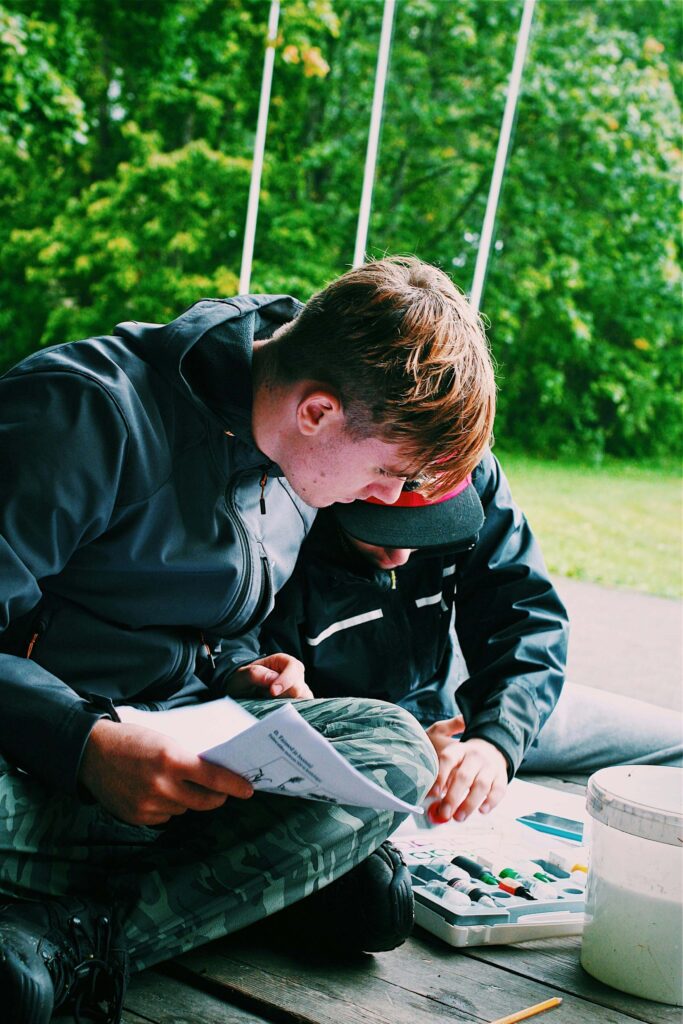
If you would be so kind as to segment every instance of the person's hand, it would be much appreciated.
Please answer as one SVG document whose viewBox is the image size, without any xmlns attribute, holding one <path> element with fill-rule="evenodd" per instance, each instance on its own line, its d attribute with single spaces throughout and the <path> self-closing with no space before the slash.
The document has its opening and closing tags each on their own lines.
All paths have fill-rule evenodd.
<svg viewBox="0 0 683 1024">
<path fill-rule="evenodd" d="M 92 729 L 83 754 L 78 780 L 106 810 L 129 824 L 150 826 L 163 823 L 187 810 L 208 811 L 222 806 L 230 795 L 245 800 L 253 795 L 253 787 L 243 778 L 225 768 L 214 765 L 187 751 L 175 741 L 151 729 L 131 724 L 117 723 L 101 718 Z"/>
<path fill-rule="evenodd" d="M 305 668 L 303 664 L 293 656 L 283 653 L 278 653 L 261 658 L 239 668 L 231 675 L 228 686 L 228 691 L 231 696 L 253 696 L 252 687 L 266 688 L 270 696 L 300 699 L 313 699 L 313 694 L 304 679 Z"/>
<path fill-rule="evenodd" d="M 505 757 L 494 745 L 483 739 L 475 738 L 464 741 L 453 740 L 453 735 L 464 728 L 463 719 L 459 716 L 453 719 L 434 723 L 427 732 L 439 758 L 439 771 L 428 796 L 435 798 L 428 811 L 430 818 L 436 823 L 452 820 L 463 821 L 476 810 L 486 814 L 497 805 L 504 794 L 508 783 L 507 763 Z"/>
</svg>

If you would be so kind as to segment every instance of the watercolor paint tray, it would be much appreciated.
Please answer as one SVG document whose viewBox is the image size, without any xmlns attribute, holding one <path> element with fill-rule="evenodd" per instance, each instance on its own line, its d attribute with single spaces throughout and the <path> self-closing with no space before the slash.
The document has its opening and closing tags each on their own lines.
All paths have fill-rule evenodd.
<svg viewBox="0 0 683 1024">
<path fill-rule="evenodd" d="M 584 925 L 585 889 L 572 879 L 558 879 L 554 887 L 559 898 L 529 900 L 503 892 L 495 886 L 473 879 L 479 889 L 496 898 L 497 905 L 493 907 L 473 903 L 468 906 L 449 906 L 448 898 L 430 890 L 429 886 L 442 880 L 439 868 L 440 859 L 459 851 L 422 847 L 418 850 L 411 850 L 410 845 L 399 843 L 411 875 L 415 900 L 415 922 L 453 947 L 460 947 L 521 942 L 539 938 L 576 935 L 581 934 Z"/>
</svg>

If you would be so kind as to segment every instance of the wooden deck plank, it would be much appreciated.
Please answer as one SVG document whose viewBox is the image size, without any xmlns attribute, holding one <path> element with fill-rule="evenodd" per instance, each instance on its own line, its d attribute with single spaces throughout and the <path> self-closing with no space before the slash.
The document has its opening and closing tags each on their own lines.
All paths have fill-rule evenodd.
<svg viewBox="0 0 683 1024">
<path fill-rule="evenodd" d="M 267 957 L 259 963 L 250 962 L 249 956 L 227 955 L 215 952 L 202 958 L 192 953 L 177 964 L 179 976 L 207 986 L 212 993 L 222 993 L 225 999 L 255 1008 L 276 1020 L 295 1021 L 299 1024 L 444 1024 L 477 1020 L 471 1015 L 441 1007 L 405 989 L 398 990 L 365 972 L 351 969 L 346 965 L 330 964 L 320 973 L 313 967 L 291 962 L 288 970 Z"/>
<path fill-rule="evenodd" d="M 520 780 L 540 785 L 566 793 L 585 795 L 587 787 L 586 783 L 587 779 L 587 775 L 572 775 L 568 774 L 560 776 L 554 776 L 537 773 L 520 774 Z"/>
<path fill-rule="evenodd" d="M 228 1003 L 195 987 L 189 986 L 153 968 L 132 977 L 126 996 L 122 1024 L 271 1024 L 265 1018 Z M 75 1018 L 70 1014 L 61 1014 L 54 1018 L 54 1024 L 73 1024 Z"/>
<path fill-rule="evenodd" d="M 242 934 L 193 952 L 173 962 L 174 976 L 201 986 L 212 993 L 270 1017 L 305 1024 L 453 1024 L 457 1022 L 485 1022 L 556 995 L 564 997 L 563 1005 L 553 1012 L 552 1024 L 633 1024 L 634 1015 L 597 1004 L 562 990 L 551 982 L 541 982 L 476 958 L 462 956 L 434 941 L 414 938 L 393 953 L 342 960 L 265 948 L 263 940 Z"/>
<path fill-rule="evenodd" d="M 132 979 L 125 1001 L 126 1012 L 122 1024 L 138 1024 L 142 1021 L 158 1024 L 268 1024 L 265 1018 L 233 1005 L 227 1004 L 224 1000 L 185 984 L 156 970 L 148 970 Z"/>
<path fill-rule="evenodd" d="M 683 1017 L 680 1008 L 660 1004 L 623 993 L 594 979 L 581 967 L 579 959 L 580 937 L 538 940 L 506 947 L 475 947 L 463 952 L 467 956 L 556 987 L 564 991 L 573 993 L 604 1007 L 610 1007 L 648 1024 L 681 1024 Z"/>
</svg>

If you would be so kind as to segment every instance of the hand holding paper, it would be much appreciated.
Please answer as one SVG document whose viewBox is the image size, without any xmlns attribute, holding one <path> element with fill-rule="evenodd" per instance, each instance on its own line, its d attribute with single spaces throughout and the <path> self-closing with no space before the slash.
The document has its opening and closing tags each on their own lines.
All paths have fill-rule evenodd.
<svg viewBox="0 0 683 1024">
<path fill-rule="evenodd" d="M 229 796 L 245 799 L 253 794 L 252 786 L 237 774 L 203 760 L 173 738 L 138 723 L 116 723 L 104 718 L 96 722 L 89 736 L 82 759 L 79 777 L 81 783 L 107 811 L 132 825 L 145 826 L 159 825 L 188 810 L 206 811 L 219 808 Z"/>
<path fill-rule="evenodd" d="M 219 700 L 163 712 L 148 712 L 128 707 L 117 708 L 123 722 L 143 725 L 172 737 L 188 749 L 213 764 L 227 768 L 246 779 L 257 790 L 345 805 L 422 813 L 422 809 L 398 799 L 366 777 L 346 760 L 329 741 L 312 728 L 291 703 L 284 703 L 262 719 L 258 719 L 237 702 L 226 696 Z"/>
</svg>

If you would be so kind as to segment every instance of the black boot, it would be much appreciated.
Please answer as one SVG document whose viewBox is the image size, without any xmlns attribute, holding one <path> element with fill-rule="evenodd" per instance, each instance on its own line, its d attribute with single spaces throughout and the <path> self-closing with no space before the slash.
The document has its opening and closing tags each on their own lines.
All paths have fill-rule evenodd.
<svg viewBox="0 0 683 1024">
<path fill-rule="evenodd" d="M 284 927 L 291 937 L 295 935 L 298 945 L 344 953 L 389 951 L 402 944 L 412 931 L 414 920 L 414 903 L 410 875 L 400 852 L 386 840 L 373 854 L 339 879 L 264 922 L 265 927 L 276 922 L 275 935 Z"/>
<path fill-rule="evenodd" d="M 114 928 L 111 915 L 102 905 L 73 898 L 64 897 L 43 902 L 13 901 L 0 905 L 0 1005 L 11 1024 L 48 1024 L 54 1011 L 61 1007 L 72 1009 L 77 1022 L 84 1018 L 108 1024 L 118 1024 L 121 1018 L 123 998 L 128 976 L 128 961 L 119 930 Z"/>
</svg>

